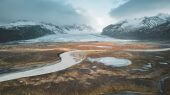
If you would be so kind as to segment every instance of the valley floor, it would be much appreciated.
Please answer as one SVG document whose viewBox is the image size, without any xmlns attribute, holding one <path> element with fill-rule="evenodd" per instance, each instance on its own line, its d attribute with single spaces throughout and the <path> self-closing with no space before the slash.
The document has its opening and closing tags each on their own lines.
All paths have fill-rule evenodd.
<svg viewBox="0 0 170 95">
<path fill-rule="evenodd" d="M 5 45 L 0 45 L 0 81 L 4 76 L 13 75 L 23 72 L 35 71 L 34 75 L 29 77 L 24 72 L 23 76 L 17 77 L 14 79 L 3 80 L 3 82 L 0 82 L 0 95 L 170 95 L 170 49 L 168 45 L 153 44 L 147 43 L 124 43 L 102 42 L 75 42 L 73 43 L 37 43 L 33 44 Z M 88 59 L 106 58 L 110 57 L 121 59 L 126 59 L 130 60 L 132 64 L 124 65 L 126 66 L 115 67 L 115 65 L 107 65 L 100 62 L 96 61 L 91 61 Z M 63 61 L 69 59 L 70 57 L 63 59 L 61 55 L 71 51 L 79 51 L 77 52 L 73 52 L 69 55 L 74 57 L 72 61 L 67 60 L 67 64 L 71 67 L 61 68 L 58 70 L 50 70 L 53 72 L 46 72 L 46 67 L 54 66 L 58 66 Z M 37 73 L 37 69 L 41 69 L 42 67 L 45 73 Z M 119 62 L 118 60 L 117 63 L 111 63 L 114 64 L 118 64 Z M 77 62 L 77 64 L 73 64 L 73 62 Z"/>
</svg>

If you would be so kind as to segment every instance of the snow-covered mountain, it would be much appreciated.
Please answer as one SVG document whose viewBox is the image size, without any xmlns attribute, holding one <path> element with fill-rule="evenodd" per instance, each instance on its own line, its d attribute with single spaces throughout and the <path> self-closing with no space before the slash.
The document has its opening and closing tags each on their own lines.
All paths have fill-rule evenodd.
<svg viewBox="0 0 170 95">
<path fill-rule="evenodd" d="M 119 22 L 120 23 L 110 25 L 104 28 L 102 33 L 103 35 L 107 35 L 112 37 L 126 39 L 155 39 L 161 40 L 159 39 L 170 39 L 170 15 L 166 14 L 158 14 L 158 15 L 150 17 L 137 18 L 135 19 L 130 20 L 126 20 Z"/>
<path fill-rule="evenodd" d="M 84 34 L 96 32 L 96 30 L 90 26 L 82 24 L 83 25 L 75 25 L 77 24 L 69 25 L 55 25 L 50 23 L 36 22 L 24 20 L 19 20 L 14 22 L 13 22 L 9 24 L 4 25 L 0 25 L 0 28 L 5 28 L 7 29 L 15 27 L 20 27 L 33 26 L 38 25 L 42 27 L 43 28 L 47 29 L 56 33 L 72 34 L 75 34 L 84 33 L 82 34 L 86 33 Z"/>
<path fill-rule="evenodd" d="M 15 23 L 11 23 L 7 25 L 0 26 L 0 43 L 12 41 L 23 40 L 32 39 L 43 36 L 51 34 L 54 34 L 54 32 L 46 28 L 45 28 L 41 25 L 30 22 L 23 23 L 19 22 Z"/>
<path fill-rule="evenodd" d="M 56 35 L 59 34 L 81 34 L 85 33 L 83 34 L 91 33 L 95 31 L 92 27 L 85 25 L 55 25 L 48 23 L 44 23 L 29 21 L 21 20 L 19 21 L 13 22 L 9 24 L 4 25 L 0 25 L 0 42 L 6 42 L 10 41 L 25 40 L 32 39 L 47 35 L 52 34 Z"/>
<path fill-rule="evenodd" d="M 39 26 L 43 29 L 47 29 L 54 32 L 55 33 L 63 33 L 62 29 L 59 28 L 61 27 L 51 24 L 47 23 L 49 24 L 45 23 L 36 22 L 24 20 L 19 20 L 8 24 L 2 25 L 0 25 L 0 28 L 11 29 L 12 28 L 25 27 L 25 28 L 29 26 Z"/>
</svg>

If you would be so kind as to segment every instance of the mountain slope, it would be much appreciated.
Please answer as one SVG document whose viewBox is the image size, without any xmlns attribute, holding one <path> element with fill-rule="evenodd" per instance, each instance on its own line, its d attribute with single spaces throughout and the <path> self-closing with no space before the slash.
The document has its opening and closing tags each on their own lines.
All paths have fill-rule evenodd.
<svg viewBox="0 0 170 95">
<path fill-rule="evenodd" d="M 16 21 L 18 22 L 14 22 L 6 25 L 1 25 L 0 28 L 0 43 L 12 41 L 25 40 L 32 39 L 40 37 L 51 34 L 59 35 L 66 34 L 83 34 L 90 33 L 94 32 L 94 29 L 92 27 L 85 25 L 55 25 L 48 23 L 37 23 L 30 21 Z"/>
<path fill-rule="evenodd" d="M 54 34 L 54 32 L 46 28 L 41 25 L 30 23 L 21 23 L 23 24 L 19 23 L 21 24 L 17 23 L 13 23 L 13 24 L 6 25 L 4 26 L 0 26 L 0 43 L 12 41 L 23 40 L 31 39 L 43 36 L 45 35 Z"/>
<path fill-rule="evenodd" d="M 164 14 L 159 14 L 159 15 L 151 17 L 146 17 L 130 20 L 125 20 L 116 24 L 112 25 L 110 25 L 104 28 L 102 34 L 103 35 L 111 36 L 111 37 L 123 39 L 132 39 L 149 40 L 165 40 L 170 39 L 170 15 Z"/>
</svg>

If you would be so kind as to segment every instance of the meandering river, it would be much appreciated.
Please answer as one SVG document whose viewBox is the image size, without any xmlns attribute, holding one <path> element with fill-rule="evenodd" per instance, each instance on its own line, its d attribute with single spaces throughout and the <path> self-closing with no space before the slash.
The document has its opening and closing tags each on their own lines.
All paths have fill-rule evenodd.
<svg viewBox="0 0 170 95">
<path fill-rule="evenodd" d="M 79 63 L 85 59 L 85 57 L 83 53 L 83 51 L 79 51 L 78 50 L 74 51 L 71 51 L 63 53 L 60 55 L 61 59 L 61 62 L 57 62 L 53 65 L 46 66 L 37 68 L 35 69 L 24 71 L 23 71 L 12 73 L 7 74 L 3 75 L 0 76 L 0 82 L 11 80 L 17 79 L 21 78 L 34 76 L 46 74 L 54 72 L 63 70 L 68 68 Z"/>
</svg>

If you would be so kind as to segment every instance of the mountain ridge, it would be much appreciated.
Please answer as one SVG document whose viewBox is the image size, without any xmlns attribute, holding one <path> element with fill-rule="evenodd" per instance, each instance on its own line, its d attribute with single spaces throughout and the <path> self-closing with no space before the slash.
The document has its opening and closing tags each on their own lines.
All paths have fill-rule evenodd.
<svg viewBox="0 0 170 95">
<path fill-rule="evenodd" d="M 104 28 L 102 34 L 103 35 L 111 36 L 112 37 L 122 39 L 131 39 L 148 40 L 159 40 L 170 39 L 170 15 L 166 14 L 157 14 L 159 15 L 149 17 L 137 18 L 130 20 L 126 20 L 119 22 L 116 24 L 112 24 Z"/>
<path fill-rule="evenodd" d="M 85 33 L 90 32 L 88 33 L 94 32 L 94 29 L 91 27 L 87 25 L 56 25 L 49 23 L 36 22 L 23 20 L 19 20 L 21 21 L 18 21 L 3 25 L 0 25 L 0 43 L 2 43 L 12 41 L 24 40 L 33 39 L 44 36 L 54 34 L 70 34 L 81 33 Z"/>
</svg>

